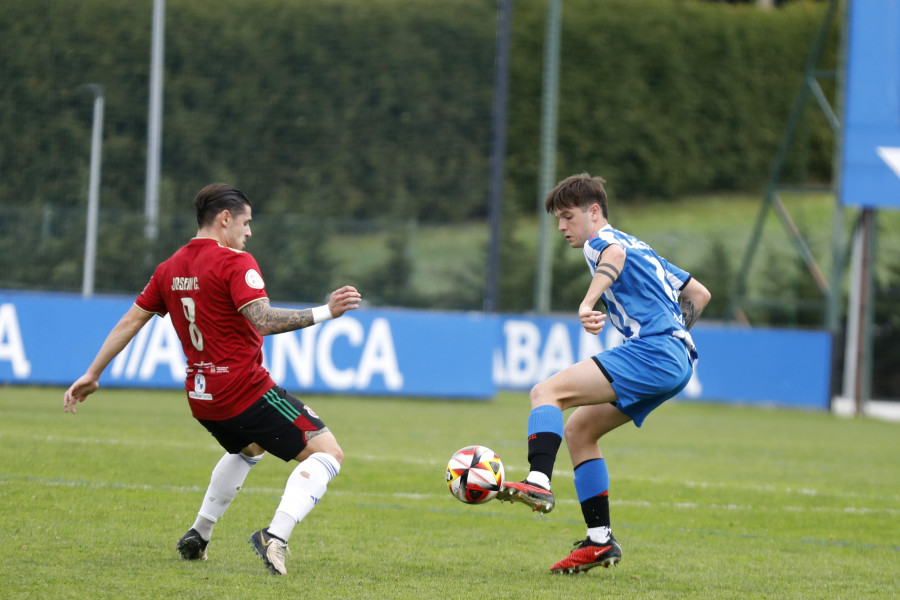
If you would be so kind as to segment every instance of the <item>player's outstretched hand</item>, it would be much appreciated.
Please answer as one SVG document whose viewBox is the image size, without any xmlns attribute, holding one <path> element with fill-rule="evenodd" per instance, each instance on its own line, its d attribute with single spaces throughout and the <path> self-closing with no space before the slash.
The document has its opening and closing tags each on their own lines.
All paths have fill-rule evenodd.
<svg viewBox="0 0 900 600">
<path fill-rule="evenodd" d="M 71 385 L 64 395 L 63 403 L 64 411 L 76 414 L 76 404 L 85 400 L 87 396 L 97 390 L 99 386 L 97 379 L 87 374 L 83 375 Z"/>
<path fill-rule="evenodd" d="M 579 315 L 583 328 L 589 333 L 596 335 L 601 332 L 605 324 L 606 318 L 606 314 L 600 311 L 594 310 L 591 308 L 581 307 L 579 310 Z"/>
<path fill-rule="evenodd" d="M 344 314 L 346 311 L 358 308 L 362 300 L 361 295 L 353 286 L 345 286 L 331 293 L 329 299 L 328 306 L 332 315 L 336 318 Z"/>
</svg>

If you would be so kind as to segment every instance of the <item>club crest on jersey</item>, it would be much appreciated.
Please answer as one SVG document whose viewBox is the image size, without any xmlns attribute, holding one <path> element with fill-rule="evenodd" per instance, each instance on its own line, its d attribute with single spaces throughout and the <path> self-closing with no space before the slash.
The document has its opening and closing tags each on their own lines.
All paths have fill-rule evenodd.
<svg viewBox="0 0 900 600">
<path fill-rule="evenodd" d="M 212 400 L 213 398 L 211 394 L 206 393 L 206 381 L 205 376 L 201 373 L 194 374 L 194 389 L 188 392 L 188 396 L 192 399 L 197 400 Z"/>
<path fill-rule="evenodd" d="M 245 281 L 249 287 L 256 289 L 264 289 L 264 282 L 260 274 L 254 269 L 249 269 L 245 275 Z"/>
<path fill-rule="evenodd" d="M 305 406 L 305 410 L 309 413 L 308 414 L 314 418 L 319 419 L 319 417 L 309 406 Z"/>
</svg>

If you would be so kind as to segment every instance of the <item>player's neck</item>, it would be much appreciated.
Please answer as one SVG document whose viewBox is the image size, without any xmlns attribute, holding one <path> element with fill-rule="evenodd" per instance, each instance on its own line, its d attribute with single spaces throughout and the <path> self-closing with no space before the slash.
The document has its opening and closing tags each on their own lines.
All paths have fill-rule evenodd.
<svg viewBox="0 0 900 600">
<path fill-rule="evenodd" d="M 221 245 L 225 245 L 224 240 L 222 239 L 213 232 L 206 229 L 200 229 L 197 233 L 193 239 L 209 239 L 217 241 Z"/>
</svg>

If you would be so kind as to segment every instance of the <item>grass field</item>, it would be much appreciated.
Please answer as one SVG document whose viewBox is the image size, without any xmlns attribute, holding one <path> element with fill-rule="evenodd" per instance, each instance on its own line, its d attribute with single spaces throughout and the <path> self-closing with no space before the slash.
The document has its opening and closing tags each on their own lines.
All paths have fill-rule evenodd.
<svg viewBox="0 0 900 600">
<path fill-rule="evenodd" d="M 585 535 L 567 456 L 563 450 L 553 479 L 559 505 L 546 517 L 535 517 L 523 506 L 496 503 L 468 507 L 449 496 L 443 470 L 452 451 L 472 443 L 486 444 L 499 453 L 511 478 L 524 477 L 527 394 L 502 393 L 493 403 L 329 396 L 306 398 L 339 437 L 347 457 L 341 473 L 315 511 L 293 532 L 287 577 L 271 577 L 245 540 L 252 531 L 268 524 L 291 467 L 269 455 L 254 469 L 226 516 L 217 524 L 207 563 L 182 562 L 174 550 L 175 541 L 193 522 L 212 467 L 223 452 L 191 417 L 181 392 L 100 390 L 72 416 L 61 412 L 62 389 L 0 387 L 0 440 L 7 454 L 0 472 L 0 598 L 165 598 L 228 599 L 285 598 L 399 599 L 718 598 L 892 598 L 900 591 L 900 432 L 899 425 L 864 419 L 844 420 L 826 414 L 676 402 L 662 406 L 639 430 L 630 426 L 612 434 L 603 446 L 610 467 L 613 526 L 625 554 L 620 567 L 573 576 L 550 576 L 547 569 Z"/>
</svg>

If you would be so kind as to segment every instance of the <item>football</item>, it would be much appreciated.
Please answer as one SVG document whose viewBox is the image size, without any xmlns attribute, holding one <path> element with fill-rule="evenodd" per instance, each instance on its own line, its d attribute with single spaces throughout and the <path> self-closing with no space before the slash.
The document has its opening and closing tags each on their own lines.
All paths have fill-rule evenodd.
<svg viewBox="0 0 900 600">
<path fill-rule="evenodd" d="M 446 475 L 446 481 L 450 491 L 458 500 L 468 504 L 478 504 L 486 502 L 496 497 L 504 480 L 504 467 L 498 455 L 489 448 L 479 445 L 473 445 L 462 448 L 454 453 L 447 466 Z"/>
</svg>

